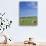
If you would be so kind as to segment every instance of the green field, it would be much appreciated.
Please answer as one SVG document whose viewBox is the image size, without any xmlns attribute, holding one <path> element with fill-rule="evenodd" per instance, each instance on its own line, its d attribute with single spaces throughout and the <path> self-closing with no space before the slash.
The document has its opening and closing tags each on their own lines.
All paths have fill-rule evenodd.
<svg viewBox="0 0 46 46">
<path fill-rule="evenodd" d="M 27 25 L 30 26 L 30 25 L 34 26 L 37 25 L 37 16 L 34 16 L 30 17 L 20 17 L 19 22 L 20 25 L 25 25 L 23 26 Z"/>
</svg>

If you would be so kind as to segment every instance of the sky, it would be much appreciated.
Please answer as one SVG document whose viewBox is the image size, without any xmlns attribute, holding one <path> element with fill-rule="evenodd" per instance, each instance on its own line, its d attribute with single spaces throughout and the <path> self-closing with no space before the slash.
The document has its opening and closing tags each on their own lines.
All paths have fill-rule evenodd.
<svg viewBox="0 0 46 46">
<path fill-rule="evenodd" d="M 20 2 L 20 17 L 31 16 L 37 16 L 37 2 Z"/>
</svg>

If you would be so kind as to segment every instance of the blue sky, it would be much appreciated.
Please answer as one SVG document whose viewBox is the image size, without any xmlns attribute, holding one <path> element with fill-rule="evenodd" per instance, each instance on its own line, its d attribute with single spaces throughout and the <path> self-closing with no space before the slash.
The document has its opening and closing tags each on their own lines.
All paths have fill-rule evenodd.
<svg viewBox="0 0 46 46">
<path fill-rule="evenodd" d="M 19 10 L 20 14 L 20 17 L 29 16 L 37 16 L 37 2 L 20 2 L 20 12 Z"/>
</svg>

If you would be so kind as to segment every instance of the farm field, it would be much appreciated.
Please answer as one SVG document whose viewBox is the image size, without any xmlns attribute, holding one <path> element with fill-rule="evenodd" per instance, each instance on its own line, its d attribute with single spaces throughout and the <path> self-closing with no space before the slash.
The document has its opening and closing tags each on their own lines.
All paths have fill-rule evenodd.
<svg viewBox="0 0 46 46">
<path fill-rule="evenodd" d="M 19 22 L 20 25 L 28 25 L 31 26 L 29 25 L 34 26 L 35 25 L 36 27 L 37 23 L 37 16 L 33 16 L 29 17 L 20 17 Z"/>
</svg>

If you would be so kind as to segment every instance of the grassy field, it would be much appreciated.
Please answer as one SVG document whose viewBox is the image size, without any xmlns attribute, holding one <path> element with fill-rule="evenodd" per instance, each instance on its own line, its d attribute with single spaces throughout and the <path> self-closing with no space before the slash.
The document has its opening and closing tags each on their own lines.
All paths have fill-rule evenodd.
<svg viewBox="0 0 46 46">
<path fill-rule="evenodd" d="M 25 25 L 23 26 L 27 25 L 29 26 L 32 25 L 32 26 L 37 25 L 37 16 L 34 16 L 30 17 L 20 17 L 19 22 L 20 25 Z"/>
</svg>

